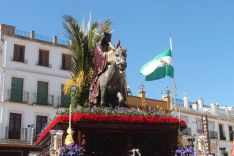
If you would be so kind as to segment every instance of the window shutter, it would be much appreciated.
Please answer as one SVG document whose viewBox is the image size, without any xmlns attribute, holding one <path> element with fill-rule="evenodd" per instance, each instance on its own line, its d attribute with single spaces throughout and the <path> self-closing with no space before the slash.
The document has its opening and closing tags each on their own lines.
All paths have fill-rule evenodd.
<svg viewBox="0 0 234 156">
<path fill-rule="evenodd" d="M 38 61 L 38 65 L 42 65 L 42 62 L 43 54 L 42 50 L 39 50 L 39 56 Z"/>
<path fill-rule="evenodd" d="M 62 54 L 62 69 L 66 69 L 66 55 L 64 54 Z"/>
<path fill-rule="evenodd" d="M 62 55 L 62 69 L 69 70 L 71 69 L 71 55 L 63 54 Z"/>
<path fill-rule="evenodd" d="M 25 51 L 25 47 L 23 46 L 19 46 L 19 60 L 20 62 L 24 62 Z"/>
<path fill-rule="evenodd" d="M 61 106 L 64 107 L 69 107 L 69 106 L 71 102 L 71 97 L 64 94 L 64 85 L 61 85 L 61 99 L 60 103 L 61 101 Z"/>
<path fill-rule="evenodd" d="M 71 68 L 71 55 L 67 55 L 67 62 L 66 60 L 67 64 L 67 69 L 70 70 Z"/>
<path fill-rule="evenodd" d="M 16 102 L 22 102 L 23 100 L 23 79 L 19 78 L 14 78 L 13 76 L 12 80 L 11 91 L 11 96 L 10 100 Z"/>
<path fill-rule="evenodd" d="M 37 96 L 37 103 L 42 104 L 48 104 L 48 84 L 49 83 L 45 82 L 38 81 Z"/>
<path fill-rule="evenodd" d="M 21 127 L 21 114 L 11 113 L 10 112 L 9 127 L 9 139 L 20 139 Z"/>
<path fill-rule="evenodd" d="M 44 51 L 44 64 L 45 66 L 49 66 L 49 51 Z"/>
<path fill-rule="evenodd" d="M 14 46 L 14 50 L 13 59 L 14 61 L 18 61 L 19 55 L 19 46 L 15 45 Z"/>
<path fill-rule="evenodd" d="M 38 63 L 39 65 L 49 67 L 49 51 L 40 49 L 39 52 L 39 58 Z"/>
<path fill-rule="evenodd" d="M 44 128 L 46 126 L 47 122 L 47 116 L 36 116 L 36 134 L 42 133 L 41 132 L 42 128 Z"/>
</svg>

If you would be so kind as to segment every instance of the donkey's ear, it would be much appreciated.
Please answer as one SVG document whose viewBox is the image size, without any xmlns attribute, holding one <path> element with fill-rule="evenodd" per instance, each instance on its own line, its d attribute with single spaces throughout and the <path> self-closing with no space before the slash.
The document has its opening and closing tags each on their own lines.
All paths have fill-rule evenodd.
<svg viewBox="0 0 234 156">
<path fill-rule="evenodd" d="M 118 40 L 116 44 L 116 48 L 119 48 L 120 46 L 120 40 Z"/>
<path fill-rule="evenodd" d="M 122 48 L 124 52 L 127 52 L 127 48 L 125 47 L 123 48 Z"/>
</svg>

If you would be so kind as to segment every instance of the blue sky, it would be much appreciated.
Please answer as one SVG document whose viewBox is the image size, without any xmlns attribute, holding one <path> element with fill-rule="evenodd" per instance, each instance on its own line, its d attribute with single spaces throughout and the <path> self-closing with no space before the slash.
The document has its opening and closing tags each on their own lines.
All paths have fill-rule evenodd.
<svg viewBox="0 0 234 156">
<path fill-rule="evenodd" d="M 165 90 L 166 86 L 172 87 L 172 80 L 168 78 L 157 81 L 148 82 L 144 81 L 144 77 L 139 74 L 139 69 L 142 65 L 161 52 L 169 48 L 169 36 L 172 35 L 175 70 L 175 76 L 177 84 L 177 97 L 182 98 L 183 94 L 187 93 L 192 102 L 199 97 L 203 98 L 205 103 L 209 105 L 212 101 L 216 101 L 222 106 L 234 106 L 234 93 L 233 89 L 234 85 L 234 60 L 233 62 L 234 54 L 234 1 L 228 0 L 224 1 L 218 0 L 198 0 L 194 1 L 182 0 L 144 0 L 130 1 L 122 0 L 114 1 L 102 0 L 98 1 L 86 0 L 42 0 L 38 1 L 26 0 L 9 0 L 1 2 L 0 17 L 0 23 L 10 24 L 15 26 L 19 29 L 28 31 L 35 30 L 37 33 L 49 36 L 56 35 L 65 39 L 65 32 L 62 25 L 62 16 L 66 14 L 72 15 L 80 22 L 84 19 L 88 20 L 89 12 L 92 11 L 93 15 L 93 20 L 101 22 L 106 19 L 111 19 L 113 22 L 112 28 L 116 31 L 113 32 L 113 43 L 116 43 L 117 38 L 121 40 L 122 45 L 126 45 L 128 54 L 127 81 L 134 95 L 138 95 L 140 82 L 144 82 L 147 97 L 157 99 L 161 98 L 160 90 Z"/>
</svg>

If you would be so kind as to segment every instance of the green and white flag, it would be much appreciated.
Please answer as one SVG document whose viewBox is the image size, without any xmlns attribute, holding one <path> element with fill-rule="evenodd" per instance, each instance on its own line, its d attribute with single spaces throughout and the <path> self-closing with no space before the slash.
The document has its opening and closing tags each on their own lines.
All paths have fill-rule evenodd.
<svg viewBox="0 0 234 156">
<path fill-rule="evenodd" d="M 145 79 L 147 81 L 149 81 L 161 79 L 167 76 L 170 76 L 172 79 L 174 76 L 174 70 L 173 66 L 172 53 L 170 49 L 168 50 L 167 50 L 158 55 L 150 61 L 141 67 L 140 72 L 141 73 L 146 76 Z"/>
</svg>

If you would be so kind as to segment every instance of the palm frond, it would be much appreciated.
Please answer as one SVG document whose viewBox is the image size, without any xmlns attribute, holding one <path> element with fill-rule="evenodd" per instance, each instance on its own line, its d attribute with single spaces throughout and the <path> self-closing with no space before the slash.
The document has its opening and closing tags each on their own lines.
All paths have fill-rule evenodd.
<svg viewBox="0 0 234 156">
<path fill-rule="evenodd" d="M 112 21 L 109 19 L 108 19 L 102 23 L 101 26 L 101 32 L 110 32 L 111 31 L 111 27 Z"/>
<path fill-rule="evenodd" d="M 79 80 L 78 83 L 80 87 L 74 86 L 78 89 L 71 89 L 71 94 L 73 101 L 73 102 L 77 103 L 77 101 L 81 105 L 83 105 L 87 101 L 89 93 L 89 89 L 91 84 L 91 76 L 93 64 L 93 57 L 96 44 L 96 43 L 100 41 L 101 37 L 97 31 L 98 31 L 99 23 L 95 22 L 91 24 L 91 13 L 90 16 L 86 29 L 83 21 L 80 26 L 79 23 L 72 16 L 68 15 L 64 15 L 63 18 L 64 20 L 63 25 L 67 33 L 68 37 L 72 42 L 71 46 L 72 58 L 72 74 L 73 78 Z M 102 23 L 103 29 L 107 30 L 106 31 L 110 29 L 110 26 L 112 22 L 110 20 L 106 20 L 106 21 Z M 83 72 L 84 77 L 81 79 L 80 73 L 81 73 Z M 81 85 L 80 83 L 86 83 Z"/>
</svg>

